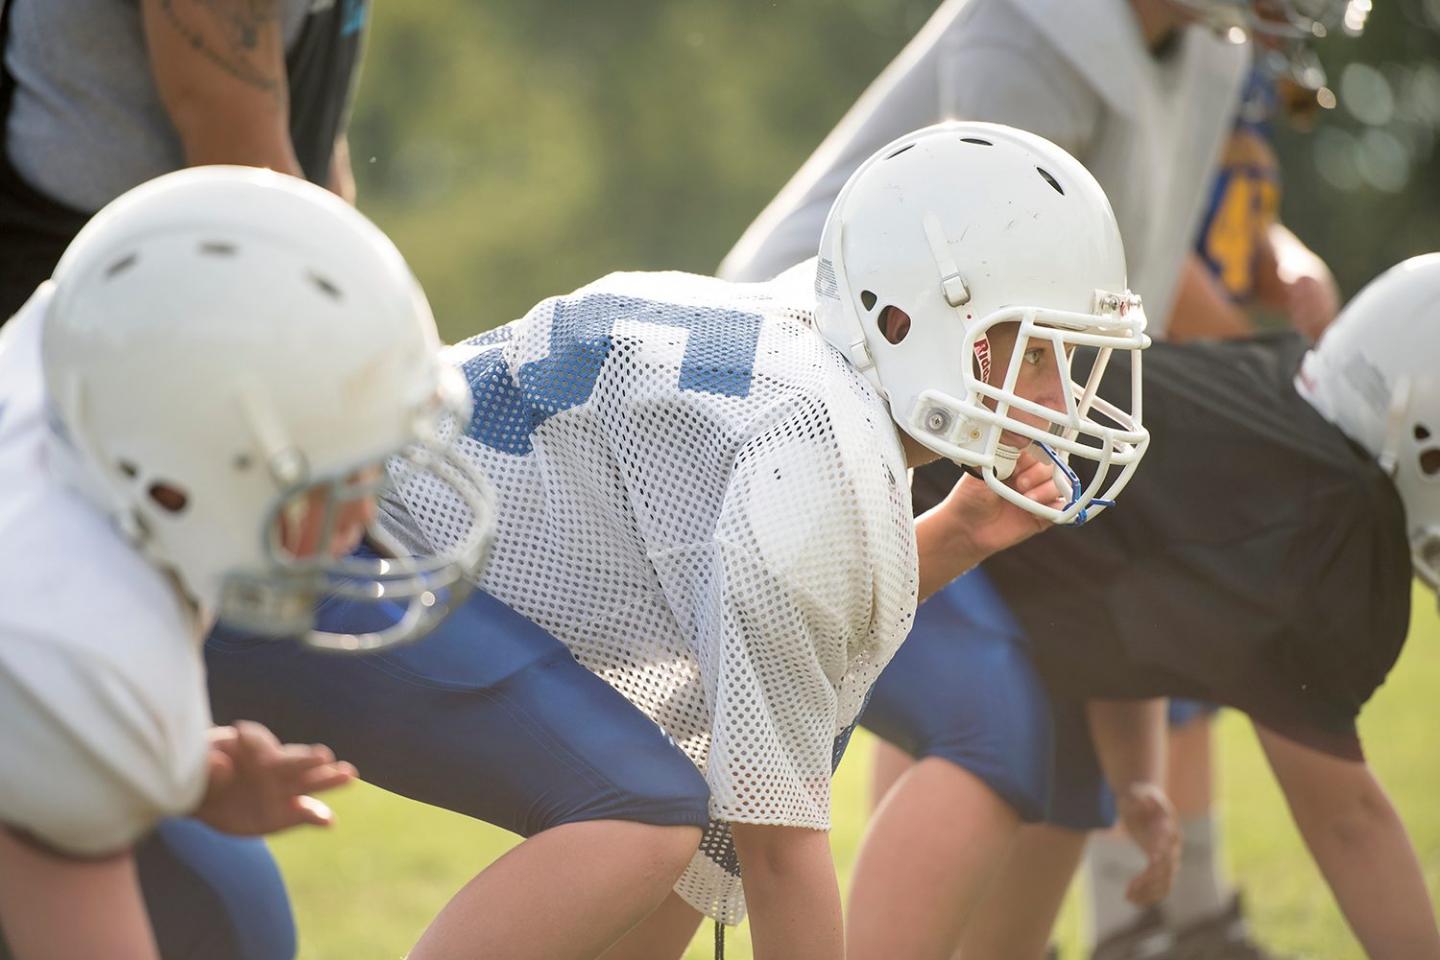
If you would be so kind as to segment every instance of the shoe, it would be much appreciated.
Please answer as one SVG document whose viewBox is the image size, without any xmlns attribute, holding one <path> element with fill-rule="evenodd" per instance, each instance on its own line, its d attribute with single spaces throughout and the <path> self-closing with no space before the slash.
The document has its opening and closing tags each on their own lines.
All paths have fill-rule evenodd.
<svg viewBox="0 0 1440 960">
<path fill-rule="evenodd" d="M 1276 954 L 1259 945 L 1251 938 L 1244 912 L 1242 897 L 1236 893 L 1229 906 L 1212 916 L 1196 921 L 1176 930 L 1173 952 L 1166 955 L 1169 960 L 1299 960 L 1293 956 Z"/>
<path fill-rule="evenodd" d="M 1116 931 L 1098 943 L 1091 955 L 1091 960 L 1169 960 L 1176 936 L 1165 924 L 1163 916 L 1157 907 L 1150 907 L 1130 924 Z"/>
</svg>

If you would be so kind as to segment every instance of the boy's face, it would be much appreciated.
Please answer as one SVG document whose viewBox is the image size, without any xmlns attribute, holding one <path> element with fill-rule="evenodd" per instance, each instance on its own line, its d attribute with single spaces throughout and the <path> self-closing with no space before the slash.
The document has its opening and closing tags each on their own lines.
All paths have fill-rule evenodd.
<svg viewBox="0 0 1440 960">
<path fill-rule="evenodd" d="M 1055 356 L 1053 344 L 1047 340 L 1031 338 L 1025 346 L 1014 392 L 1021 397 L 1056 411 L 1064 411 L 1064 384 Z M 992 361 L 987 381 L 991 386 L 1000 387 L 1004 384 L 1019 328 L 1017 323 L 1003 323 L 995 326 L 988 331 Z M 899 307 L 886 307 L 881 316 L 882 332 L 891 343 L 899 343 L 908 332 L 911 320 Z M 1019 421 L 1043 431 L 1050 426 L 1047 422 L 1027 412 L 1012 408 L 1009 415 Z M 1001 442 L 1008 446 L 1020 449 L 1027 447 L 1031 441 L 1010 431 L 1001 434 Z M 996 402 L 986 397 L 985 404 L 993 409 Z"/>
<path fill-rule="evenodd" d="M 1063 411 L 1066 384 L 1062 381 L 1052 342 L 1031 337 L 1024 346 L 1015 391 L 1017 395 L 1052 410 Z M 989 332 L 992 361 L 988 382 L 996 388 L 1003 385 L 1016 344 L 1019 326 L 1014 323 L 997 324 Z M 1049 424 L 1037 416 L 1012 407 L 1008 416 L 1043 431 L 1048 429 Z M 1001 442 L 1009 446 L 1022 449 L 1029 445 L 1030 440 L 1006 430 L 1001 437 Z M 993 409 L 994 401 L 987 398 L 984 402 Z"/>
<path fill-rule="evenodd" d="M 345 555 L 357 546 L 366 529 L 376 518 L 377 508 L 374 496 L 369 494 L 345 499 L 334 506 L 334 517 L 328 543 L 322 544 L 329 499 L 336 495 L 329 486 L 319 486 L 297 495 L 282 510 L 277 520 L 280 546 L 292 558 L 300 560 L 315 558 L 323 553 L 333 558 Z M 348 485 L 353 488 L 372 488 L 380 478 L 382 467 L 376 465 L 361 471 L 349 478 Z"/>
</svg>

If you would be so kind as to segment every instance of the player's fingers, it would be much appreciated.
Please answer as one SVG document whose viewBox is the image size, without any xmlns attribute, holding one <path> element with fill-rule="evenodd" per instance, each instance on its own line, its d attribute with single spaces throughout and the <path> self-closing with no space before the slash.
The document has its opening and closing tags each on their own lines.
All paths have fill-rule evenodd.
<svg viewBox="0 0 1440 960">
<path fill-rule="evenodd" d="M 334 820 L 333 812 L 325 803 L 311 796 L 305 795 L 296 798 L 295 810 L 298 818 L 296 822 L 317 826 L 330 826 Z"/>
<path fill-rule="evenodd" d="M 333 763 L 335 759 L 333 752 L 329 747 L 323 744 L 311 744 L 308 748 L 311 755 L 318 758 L 324 763 Z"/>
<path fill-rule="evenodd" d="M 240 720 L 235 723 L 237 745 L 242 751 L 255 757 L 264 757 L 280 749 L 279 741 L 265 726 L 253 721 Z"/>
<path fill-rule="evenodd" d="M 1047 478 L 1044 482 L 1024 492 L 1027 498 L 1036 502 L 1052 506 L 1058 506 L 1063 504 L 1063 498 L 1059 489 L 1052 476 Z"/>
<path fill-rule="evenodd" d="M 305 793 L 319 793 L 345 785 L 357 778 L 355 769 L 347 763 L 336 763 L 307 771 L 299 782 L 299 791 Z"/>
<path fill-rule="evenodd" d="M 233 780 L 235 775 L 235 763 L 229 754 L 220 745 L 212 745 L 207 755 L 207 782 L 210 789 L 224 786 Z"/>
<path fill-rule="evenodd" d="M 1147 867 L 1132 879 L 1127 889 L 1127 898 L 1138 905 L 1147 906 L 1162 899 L 1168 894 L 1174 875 L 1176 864 L 1167 850 L 1161 851 L 1149 851 L 1150 857 Z"/>
</svg>

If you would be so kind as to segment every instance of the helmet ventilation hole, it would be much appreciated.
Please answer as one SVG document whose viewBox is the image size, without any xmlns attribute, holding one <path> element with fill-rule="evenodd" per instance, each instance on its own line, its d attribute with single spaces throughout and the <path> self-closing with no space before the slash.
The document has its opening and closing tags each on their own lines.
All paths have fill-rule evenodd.
<svg viewBox="0 0 1440 960">
<path fill-rule="evenodd" d="M 1426 449 L 1420 454 L 1419 461 L 1420 471 L 1427 477 L 1435 477 L 1440 476 L 1440 447 Z"/>
<path fill-rule="evenodd" d="M 1416 423 L 1413 428 L 1413 433 L 1414 437 L 1417 442 L 1422 442 L 1429 439 L 1431 435 L 1430 430 L 1424 425 Z"/>
<path fill-rule="evenodd" d="M 221 241 L 206 241 L 199 244 L 198 251 L 201 256 L 232 257 L 238 253 L 238 248 L 232 243 Z"/>
<path fill-rule="evenodd" d="M 961 141 L 968 144 L 985 146 L 993 146 L 992 142 L 981 138 L 973 137 L 965 137 L 960 139 Z"/>
<path fill-rule="evenodd" d="M 107 280 L 112 279 L 134 266 L 138 259 L 138 254 L 131 253 L 110 264 L 106 269 L 104 275 Z"/>
<path fill-rule="evenodd" d="M 913 148 L 915 144 L 911 143 L 904 146 L 887 155 L 885 159 L 891 159 Z"/>
<path fill-rule="evenodd" d="M 891 344 L 899 344 L 909 335 L 911 324 L 910 316 L 903 310 L 893 305 L 888 305 L 880 311 L 878 318 L 878 327 L 883 337 Z"/>
<path fill-rule="evenodd" d="M 311 272 L 307 274 L 307 279 L 318 289 L 324 294 L 334 300 L 338 301 L 342 299 L 341 291 L 339 287 L 327 278 L 316 273 Z"/>
<path fill-rule="evenodd" d="M 188 497 L 184 491 L 173 484 L 157 481 L 148 488 L 147 493 L 151 501 L 169 513 L 176 514 L 182 513 L 188 504 Z"/>
<path fill-rule="evenodd" d="M 866 290 L 861 292 L 860 297 L 863 306 L 866 311 L 873 310 L 877 300 L 877 296 L 871 291 Z"/>
<path fill-rule="evenodd" d="M 1058 193 L 1063 196 L 1065 191 L 1052 174 L 1043 168 L 1037 167 L 1037 171 L 1044 180 Z"/>
</svg>

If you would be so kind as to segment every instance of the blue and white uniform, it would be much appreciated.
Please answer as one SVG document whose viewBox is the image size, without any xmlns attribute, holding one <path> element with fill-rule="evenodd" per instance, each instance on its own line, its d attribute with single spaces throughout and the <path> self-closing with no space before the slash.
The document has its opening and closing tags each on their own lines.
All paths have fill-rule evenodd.
<svg viewBox="0 0 1440 960">
<path fill-rule="evenodd" d="M 170 581 L 129 547 L 101 512 L 59 479 L 69 449 L 48 426 L 40 346 L 51 288 L 47 283 L 0 333 L 0 545 L 0 795 L 0 824 L 61 856 L 104 857 L 133 847 L 151 921 L 166 960 L 286 960 L 295 953 L 293 924 L 282 882 L 261 840 L 223 836 L 194 821 L 175 819 L 197 806 L 206 785 L 208 711 L 198 626 Z M 9 956 L 0 930 L 0 958 Z"/>
<path fill-rule="evenodd" d="M 454 442 L 497 487 L 498 538 L 480 586 L 555 636 L 583 663 L 663 728 L 703 773 L 710 790 L 711 828 L 677 890 L 692 906 L 729 923 L 745 912 L 728 823 L 829 828 L 830 774 L 876 677 L 909 631 L 915 604 L 918 566 L 904 460 L 896 429 L 883 400 L 811 324 L 813 269 L 802 268 L 772 284 L 735 284 L 683 274 L 617 274 L 533 308 L 525 318 L 450 350 L 474 391 L 475 412 Z M 393 533 L 419 547 L 446 548 L 458 534 L 453 496 L 424 477 L 399 477 L 400 501 L 389 505 Z"/>
</svg>

